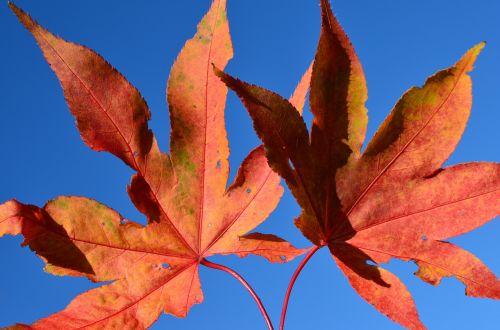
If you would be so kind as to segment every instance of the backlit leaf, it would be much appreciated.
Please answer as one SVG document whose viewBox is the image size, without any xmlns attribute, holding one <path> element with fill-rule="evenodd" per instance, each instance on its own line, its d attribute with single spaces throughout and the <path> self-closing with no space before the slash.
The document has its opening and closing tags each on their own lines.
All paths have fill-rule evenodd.
<svg viewBox="0 0 500 330">
<path fill-rule="evenodd" d="M 366 129 L 366 87 L 362 69 L 350 42 L 332 13 L 327 0 L 321 0 L 322 24 L 320 39 L 312 71 L 310 105 L 314 117 L 310 134 L 300 115 L 288 101 L 269 90 L 243 82 L 219 70 L 217 74 L 241 98 L 253 120 L 255 129 L 265 146 L 270 167 L 283 177 L 302 208 L 302 212 L 295 222 L 304 235 L 319 247 L 327 246 L 337 263 L 359 295 L 388 317 L 410 329 L 423 329 L 413 300 L 403 282 L 379 265 L 394 258 L 415 262 L 419 266 L 416 276 L 436 286 L 444 276 L 454 276 L 465 285 L 467 295 L 500 299 L 500 281 L 481 261 L 470 253 L 442 240 L 471 231 L 496 217 L 500 212 L 500 165 L 495 163 L 466 163 L 442 169 L 443 164 L 455 148 L 464 130 L 470 113 L 472 101 L 470 70 L 485 43 L 481 43 L 471 49 L 453 66 L 430 77 L 422 87 L 411 88 L 398 102 L 364 151 L 360 152 Z"/>
<path fill-rule="evenodd" d="M 112 282 L 78 296 L 62 311 L 40 320 L 30 326 L 18 325 L 14 327 L 36 329 L 145 329 L 155 322 L 163 311 L 183 318 L 192 306 L 204 301 L 197 268 L 204 258 L 216 254 L 233 254 L 243 257 L 252 254 L 264 257 L 273 262 L 286 262 L 304 252 L 277 236 L 250 232 L 267 218 L 276 206 L 283 192 L 278 175 L 268 167 L 262 146 L 255 148 L 244 161 L 233 184 L 226 190 L 229 171 L 229 151 L 224 121 L 224 111 L 227 88 L 212 72 L 212 63 L 223 68 L 233 55 L 224 0 L 215 0 L 199 24 L 196 35 L 186 43 L 171 70 L 167 91 L 172 126 L 170 156 L 160 150 L 148 123 L 150 112 L 139 92 L 116 70 L 99 55 L 88 48 L 64 40 L 54 35 L 39 25 L 14 4 L 9 6 L 35 38 L 48 62 L 60 81 L 70 110 L 76 119 L 78 128 L 85 143 L 94 150 L 110 152 L 121 159 L 135 171 L 128 190 L 131 200 L 149 219 L 146 227 L 124 219 L 119 213 L 98 202 L 82 197 L 58 197 L 41 208 L 12 200 L 0 205 L 0 235 L 23 235 L 28 246 L 46 262 L 46 271 L 58 275 L 85 276 L 94 282 Z M 297 108 L 302 108 L 310 81 L 307 73 L 294 94 L 293 102 Z"/>
</svg>

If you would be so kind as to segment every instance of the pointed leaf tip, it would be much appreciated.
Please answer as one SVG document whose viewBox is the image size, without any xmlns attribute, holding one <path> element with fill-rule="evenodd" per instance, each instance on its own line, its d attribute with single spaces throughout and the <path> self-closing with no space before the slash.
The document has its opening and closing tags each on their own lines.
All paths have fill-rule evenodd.
<svg viewBox="0 0 500 330">
<path fill-rule="evenodd" d="M 211 63 L 213 70 L 214 74 L 221 78 L 224 74 L 224 72 L 217 67 L 214 63 Z"/>
<path fill-rule="evenodd" d="M 486 42 L 482 41 L 471 48 L 467 51 L 457 63 L 456 66 L 459 67 L 463 65 L 463 69 L 465 72 L 469 72 L 473 70 L 474 64 L 476 62 L 477 58 L 486 45 Z"/>
<path fill-rule="evenodd" d="M 327 23 L 331 25 L 331 17 L 333 16 L 333 12 L 329 0 L 321 0 L 320 2 L 321 12 L 322 22 L 323 24 Z"/>
<path fill-rule="evenodd" d="M 230 85 L 231 83 L 232 82 L 238 80 L 233 77 L 217 67 L 214 63 L 212 63 L 213 71 L 216 76 L 220 78 L 220 80 L 226 84 L 226 85 Z"/>
<path fill-rule="evenodd" d="M 14 14 L 19 17 L 20 12 L 23 12 L 20 8 L 16 6 L 13 2 L 9 1 L 7 3 L 9 7 Z"/>
<path fill-rule="evenodd" d="M 485 47 L 487 43 L 485 42 L 487 41 L 481 41 L 481 42 L 472 47 L 471 50 L 472 51 L 476 54 L 476 56 L 481 53 L 481 52 Z"/>
<path fill-rule="evenodd" d="M 235 89 L 240 82 L 241 82 L 239 79 L 232 76 L 223 71 L 218 68 L 213 63 L 213 70 L 215 75 L 220 78 L 221 81 L 228 87 L 232 89 L 239 95 L 239 91 Z"/>
<path fill-rule="evenodd" d="M 30 15 L 10 1 L 8 1 L 8 5 L 12 12 L 16 15 L 18 19 L 25 27 L 27 29 L 31 31 L 37 24 L 31 17 Z"/>
</svg>

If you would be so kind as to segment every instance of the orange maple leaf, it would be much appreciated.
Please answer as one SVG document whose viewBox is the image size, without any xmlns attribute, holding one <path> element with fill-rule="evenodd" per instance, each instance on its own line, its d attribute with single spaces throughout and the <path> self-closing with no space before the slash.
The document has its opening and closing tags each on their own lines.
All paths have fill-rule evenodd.
<svg viewBox="0 0 500 330">
<path fill-rule="evenodd" d="M 500 213 L 500 164 L 486 162 L 461 164 L 442 169 L 443 164 L 455 148 L 462 134 L 471 110 L 471 80 L 468 74 L 484 43 L 472 48 L 453 66 L 430 77 L 421 88 L 413 87 L 401 98 L 366 148 L 361 152 L 367 126 L 367 112 L 365 106 L 367 91 L 363 69 L 348 38 L 332 13 L 327 0 L 322 0 L 322 29 L 313 67 L 310 89 L 310 106 L 314 117 L 310 133 L 295 106 L 271 91 L 245 83 L 217 69 L 216 74 L 239 95 L 253 120 L 256 132 L 264 143 L 269 165 L 283 177 L 303 210 L 294 223 L 316 247 L 308 254 L 292 279 L 282 316 L 283 327 L 289 293 L 298 274 L 304 265 L 319 248 L 327 245 L 336 262 L 358 294 L 384 314 L 407 328 L 423 329 L 413 299 L 404 284 L 393 274 L 378 265 L 393 258 L 415 261 L 419 268 L 416 276 L 436 286 L 444 276 L 454 276 L 466 285 L 466 295 L 500 299 L 500 281 L 479 259 L 468 252 L 444 240 L 468 232 L 489 221 Z"/>
<path fill-rule="evenodd" d="M 224 67 L 233 54 L 226 13 L 226 0 L 215 0 L 207 14 L 199 23 L 196 35 L 186 43 L 172 68 L 167 90 L 172 125 L 170 155 L 161 152 L 152 131 L 148 127 L 150 113 L 144 99 L 130 83 L 98 54 L 83 46 L 68 42 L 50 33 L 13 4 L 9 6 L 35 38 L 49 64 L 61 82 L 67 102 L 85 143 L 94 150 L 111 152 L 136 171 L 127 190 L 135 206 L 148 217 L 148 225 L 144 226 L 123 219 L 120 214 L 104 205 L 85 197 L 58 197 L 41 208 L 12 200 L 0 206 L 0 236 L 24 234 L 25 243 L 47 263 L 45 271 L 58 275 L 85 276 L 95 282 L 113 282 L 79 295 L 64 310 L 25 327 L 37 329 L 71 329 L 90 328 L 143 329 L 154 323 L 163 311 L 183 318 L 192 305 L 202 303 L 203 297 L 198 272 L 199 264 L 212 265 L 205 257 L 217 254 L 235 254 L 242 257 L 252 254 L 262 256 L 273 262 L 289 261 L 304 251 L 273 235 L 256 233 L 246 234 L 262 222 L 276 206 L 283 192 L 279 177 L 268 167 L 262 146 L 253 150 L 244 161 L 232 185 L 226 189 L 229 171 L 229 151 L 224 121 L 224 111 L 227 88 L 212 72 L 211 63 Z M 305 75 L 293 98 L 295 105 L 301 109 L 306 95 L 309 75 Z"/>
</svg>

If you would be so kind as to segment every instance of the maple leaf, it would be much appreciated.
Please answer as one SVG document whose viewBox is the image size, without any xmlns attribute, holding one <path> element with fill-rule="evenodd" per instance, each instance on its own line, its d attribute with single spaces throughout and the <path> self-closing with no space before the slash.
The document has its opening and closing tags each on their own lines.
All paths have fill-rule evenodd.
<svg viewBox="0 0 500 330">
<path fill-rule="evenodd" d="M 413 87 L 403 95 L 363 152 L 361 150 L 366 131 L 367 113 L 365 106 L 367 91 L 363 69 L 348 38 L 332 13 L 327 0 L 321 0 L 322 25 L 319 43 L 313 66 L 310 88 L 310 106 L 314 117 L 310 133 L 301 116 L 292 104 L 273 92 L 241 81 L 215 68 L 216 73 L 242 99 L 254 123 L 254 128 L 266 147 L 266 153 L 270 166 L 285 179 L 288 186 L 303 210 L 294 223 L 316 247 L 308 254 L 292 279 L 291 285 L 307 260 L 321 247 L 327 246 L 336 262 L 358 294 L 389 318 L 410 329 L 423 329 L 413 299 L 404 284 L 394 275 L 379 265 L 393 258 L 416 262 L 419 268 L 415 275 L 436 286 L 444 276 L 454 276 L 466 286 L 466 295 L 500 299 L 500 281 L 479 259 L 468 252 L 444 240 L 471 231 L 492 219 L 500 213 L 500 164 L 484 162 L 460 164 L 442 169 L 443 164 L 455 148 L 463 132 L 471 110 L 471 80 L 468 74 L 485 43 L 478 44 L 470 50 L 453 66 L 430 77 L 421 88 Z M 286 299 L 281 327 L 286 313 Z"/>
<path fill-rule="evenodd" d="M 61 82 L 65 97 L 85 144 L 94 150 L 111 152 L 135 171 L 128 189 L 131 200 L 149 219 L 146 226 L 125 220 L 119 213 L 96 201 L 83 197 L 58 197 L 41 208 L 12 200 L 0 205 L 0 236 L 23 234 L 25 244 L 46 262 L 45 271 L 58 275 L 85 276 L 93 281 L 110 283 L 77 296 L 64 310 L 24 327 L 36 329 L 69 329 L 92 328 L 141 329 L 149 327 L 163 311 L 184 318 L 192 305 L 202 303 L 203 297 L 198 272 L 198 265 L 210 263 L 204 258 L 216 254 L 259 255 L 273 262 L 285 262 L 304 252 L 277 236 L 257 233 L 248 233 L 262 222 L 276 206 L 283 192 L 279 177 L 268 167 L 263 147 L 256 148 L 244 160 L 231 186 L 226 189 L 229 171 L 229 151 L 224 121 L 224 111 L 227 88 L 212 72 L 211 63 L 224 67 L 232 56 L 232 47 L 226 13 L 226 0 L 215 0 L 199 24 L 196 35 L 186 43 L 171 70 L 167 91 L 172 126 L 170 156 L 160 151 L 156 140 L 148 125 L 150 113 L 144 99 L 128 81 L 99 55 L 86 47 L 66 41 L 50 33 L 12 3 L 10 7 L 35 38 L 49 64 Z M 307 92 L 309 75 L 305 75 L 292 100 L 298 108 L 302 107 Z"/>
</svg>

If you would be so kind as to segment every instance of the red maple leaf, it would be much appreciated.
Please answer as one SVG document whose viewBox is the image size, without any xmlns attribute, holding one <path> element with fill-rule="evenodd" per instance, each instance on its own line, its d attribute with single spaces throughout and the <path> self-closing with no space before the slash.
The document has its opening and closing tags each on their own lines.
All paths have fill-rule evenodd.
<svg viewBox="0 0 500 330">
<path fill-rule="evenodd" d="M 111 152 L 136 172 L 128 188 L 129 195 L 136 207 L 147 216 L 148 224 L 144 226 L 123 219 L 119 213 L 96 201 L 83 197 L 58 197 L 41 208 L 12 200 L 0 206 L 0 236 L 23 234 L 26 244 L 47 263 L 45 271 L 58 275 L 85 276 L 95 282 L 113 282 L 77 296 L 66 309 L 25 327 L 37 329 L 73 329 L 88 328 L 143 329 L 151 325 L 163 311 L 183 318 L 192 305 L 202 303 L 203 297 L 198 272 L 199 264 L 218 267 L 204 258 L 215 254 L 260 255 L 273 262 L 285 262 L 304 252 L 273 235 L 248 232 L 260 224 L 276 206 L 283 192 L 279 177 L 268 168 L 263 147 L 256 148 L 244 160 L 232 185 L 226 189 L 229 170 L 229 151 L 224 121 L 224 111 L 227 88 L 212 72 L 211 63 L 224 67 L 233 54 L 226 14 L 226 0 L 215 0 L 207 14 L 199 23 L 196 35 L 186 43 L 172 68 L 167 91 L 172 125 L 170 155 L 161 152 L 152 131 L 148 127 L 150 113 L 144 99 L 130 83 L 98 54 L 83 46 L 68 42 L 50 33 L 13 4 L 9 6 L 35 38 L 49 64 L 61 82 L 67 102 L 85 143 L 94 150 Z M 292 100 L 301 109 L 307 90 L 308 76 L 304 77 Z"/>
<path fill-rule="evenodd" d="M 264 143 L 269 165 L 283 177 L 303 210 L 294 223 L 316 247 L 308 254 L 292 279 L 282 315 L 283 326 L 289 294 L 297 275 L 315 251 L 324 246 L 328 247 L 336 262 L 358 294 L 388 317 L 406 327 L 414 329 L 423 329 L 412 298 L 406 287 L 396 276 L 378 265 L 393 258 L 415 261 L 419 268 L 416 276 L 436 286 L 444 276 L 454 276 L 466 285 L 466 295 L 500 299 L 500 281 L 479 259 L 470 253 L 444 240 L 468 232 L 489 221 L 500 213 L 500 164 L 483 162 L 463 164 L 441 168 L 459 141 L 471 110 L 471 80 L 468 73 L 484 44 L 479 44 L 470 50 L 453 66 L 430 77 L 422 88 L 412 87 L 399 101 L 366 148 L 361 152 L 367 126 L 367 112 L 364 105 L 367 98 L 365 79 L 361 65 L 348 38 L 332 13 L 327 0 L 321 0 L 322 26 L 320 39 L 314 62 L 310 87 L 310 106 L 314 117 L 310 133 L 303 119 L 293 105 L 278 95 L 265 89 L 245 83 L 217 69 L 217 73 L 225 83 L 239 95 L 253 120 L 256 132 Z"/>
</svg>

